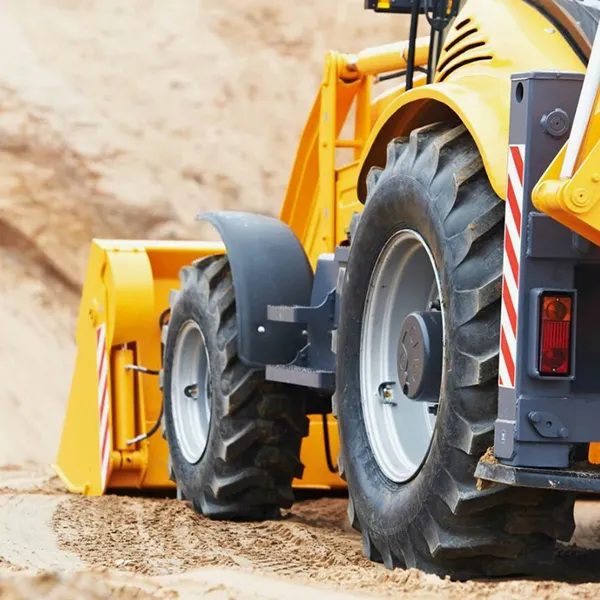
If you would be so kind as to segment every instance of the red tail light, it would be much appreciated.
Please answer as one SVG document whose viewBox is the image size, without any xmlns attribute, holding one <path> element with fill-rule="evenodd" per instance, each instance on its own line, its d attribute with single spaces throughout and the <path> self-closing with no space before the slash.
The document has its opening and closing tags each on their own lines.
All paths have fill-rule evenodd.
<svg viewBox="0 0 600 600">
<path fill-rule="evenodd" d="M 541 303 L 540 354 L 539 372 L 543 375 L 570 376 L 570 355 L 572 331 L 572 309 L 573 301 L 572 297 L 564 295 L 543 294 L 540 299 Z"/>
</svg>

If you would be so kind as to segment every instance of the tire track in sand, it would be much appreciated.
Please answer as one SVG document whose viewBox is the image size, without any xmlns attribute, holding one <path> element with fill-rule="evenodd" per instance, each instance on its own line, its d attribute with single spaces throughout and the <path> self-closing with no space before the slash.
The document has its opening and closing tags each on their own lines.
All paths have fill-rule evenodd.
<svg viewBox="0 0 600 600">
<path fill-rule="evenodd" d="M 151 576 L 151 580 L 181 592 L 183 599 L 188 588 L 208 587 L 205 598 L 214 592 L 216 598 L 255 599 L 247 575 L 270 592 L 258 597 L 271 600 L 269 581 L 286 581 L 292 584 L 288 594 L 295 592 L 297 585 L 323 586 L 336 589 L 344 594 L 372 594 L 402 598 L 458 600 L 522 600 L 526 598 L 552 599 L 557 598 L 596 600 L 600 593 L 600 577 L 597 568 L 600 551 L 564 547 L 557 555 L 556 565 L 533 580 L 452 582 L 414 569 L 390 571 L 363 558 L 360 536 L 348 532 L 345 513 L 346 501 L 340 498 L 324 498 L 299 502 L 279 520 L 259 523 L 240 523 L 208 520 L 198 515 L 187 503 L 174 500 L 109 496 L 99 498 L 73 497 L 67 502 L 58 505 L 53 522 L 61 548 L 75 552 L 89 567 L 113 569 Z"/>
</svg>

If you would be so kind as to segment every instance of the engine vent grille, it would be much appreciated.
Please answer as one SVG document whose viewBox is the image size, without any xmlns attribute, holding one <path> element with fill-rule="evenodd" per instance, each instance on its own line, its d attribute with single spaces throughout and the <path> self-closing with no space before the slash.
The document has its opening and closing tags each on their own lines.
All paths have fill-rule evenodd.
<svg viewBox="0 0 600 600">
<path fill-rule="evenodd" d="M 490 61 L 493 57 L 485 39 L 480 35 L 478 26 L 469 17 L 458 23 L 455 27 L 454 34 L 444 47 L 437 70 L 438 72 L 437 81 L 444 81 L 454 72 L 464 66 L 477 62 Z"/>
</svg>

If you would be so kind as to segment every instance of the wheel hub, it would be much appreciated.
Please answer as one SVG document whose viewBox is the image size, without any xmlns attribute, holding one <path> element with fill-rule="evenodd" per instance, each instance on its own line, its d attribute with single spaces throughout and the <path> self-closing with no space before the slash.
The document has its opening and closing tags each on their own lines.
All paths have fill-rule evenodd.
<svg viewBox="0 0 600 600">
<path fill-rule="evenodd" d="M 212 410 L 209 359 L 203 335 L 197 323 L 189 319 L 179 331 L 175 345 L 171 386 L 171 396 L 175 433 L 183 456 L 188 463 L 193 464 L 197 463 L 203 455 L 208 439 Z"/>
<path fill-rule="evenodd" d="M 438 402 L 440 390 L 443 341 L 443 328 L 441 311 L 427 311 L 425 312 L 412 312 L 405 319 L 401 329 L 398 344 L 398 376 L 400 385 L 405 396 L 413 400 L 423 401 L 433 403 Z"/>
<path fill-rule="evenodd" d="M 360 355 L 360 379 L 363 414 L 370 447 L 381 471 L 390 481 L 398 483 L 410 480 L 418 471 L 426 458 L 434 431 L 441 379 L 443 356 L 444 323 L 441 303 L 440 281 L 434 259 L 425 241 L 419 233 L 410 229 L 403 229 L 393 234 L 382 249 L 376 261 L 367 292 L 363 316 Z"/>
</svg>

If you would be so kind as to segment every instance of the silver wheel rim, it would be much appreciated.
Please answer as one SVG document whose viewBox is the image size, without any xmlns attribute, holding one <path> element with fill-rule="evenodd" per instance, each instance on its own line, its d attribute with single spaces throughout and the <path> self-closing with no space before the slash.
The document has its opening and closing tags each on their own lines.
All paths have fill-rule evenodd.
<svg viewBox="0 0 600 600">
<path fill-rule="evenodd" d="M 211 402 L 209 382 L 209 361 L 204 338 L 197 324 L 190 320 L 185 322 L 179 333 L 175 344 L 171 384 L 171 397 L 175 432 L 182 454 L 186 461 L 192 464 L 197 463 L 202 456 L 206 447 L 211 417 Z"/>
<path fill-rule="evenodd" d="M 430 310 L 433 302 L 441 300 L 439 277 L 433 257 L 425 241 L 416 231 L 405 229 L 394 234 L 381 251 L 370 281 L 363 316 L 360 355 L 361 400 L 366 429 L 372 451 L 381 470 L 388 479 L 397 483 L 405 482 L 415 475 L 427 455 L 435 427 L 436 416 L 432 412 L 432 404 L 412 400 L 404 394 L 398 382 L 397 359 L 398 340 L 404 320 L 410 312 Z M 442 326 L 445 330 L 442 309 Z"/>
</svg>

